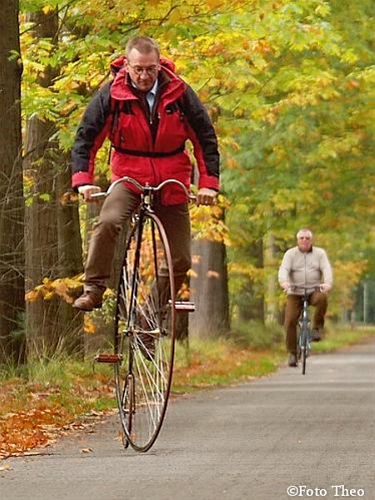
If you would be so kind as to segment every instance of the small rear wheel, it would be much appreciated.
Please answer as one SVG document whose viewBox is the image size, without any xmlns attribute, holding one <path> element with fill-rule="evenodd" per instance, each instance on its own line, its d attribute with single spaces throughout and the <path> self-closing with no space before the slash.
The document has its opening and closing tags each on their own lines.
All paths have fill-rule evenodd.
<svg viewBox="0 0 375 500">
<path fill-rule="evenodd" d="M 145 214 L 141 224 L 137 224 L 131 232 L 127 242 L 125 256 L 122 267 L 118 290 L 114 338 L 115 354 L 121 354 L 123 361 L 115 365 L 116 393 L 120 417 L 126 440 L 135 450 L 144 452 L 150 449 L 159 434 L 165 415 L 172 381 L 175 341 L 175 296 L 172 260 L 166 235 L 160 220 L 153 214 Z"/>
</svg>

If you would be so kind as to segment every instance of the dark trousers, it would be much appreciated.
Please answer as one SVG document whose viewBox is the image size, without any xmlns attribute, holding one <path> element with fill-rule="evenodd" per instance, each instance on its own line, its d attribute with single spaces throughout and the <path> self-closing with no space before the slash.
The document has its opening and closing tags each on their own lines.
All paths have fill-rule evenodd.
<svg viewBox="0 0 375 500">
<path fill-rule="evenodd" d="M 297 323 L 303 307 L 303 297 L 298 295 L 288 295 L 286 305 L 284 326 L 286 331 L 286 347 L 288 352 L 296 354 L 297 350 Z M 326 294 L 317 291 L 308 296 L 309 305 L 315 306 L 315 311 L 313 319 L 313 329 L 323 328 L 325 315 L 327 310 L 328 303 Z"/>
<path fill-rule="evenodd" d="M 140 196 L 126 188 L 123 184 L 118 184 L 106 199 L 101 210 L 98 222 L 95 226 L 93 234 L 91 238 L 88 255 L 85 267 L 85 290 L 104 292 L 110 277 L 115 248 L 119 234 L 124 225 L 129 219 L 140 203 Z M 176 291 L 179 289 L 191 265 L 191 241 L 190 218 L 187 204 L 168 206 L 163 206 L 156 200 L 154 208 L 156 214 L 160 219 L 164 226 L 171 250 L 175 279 Z"/>
</svg>

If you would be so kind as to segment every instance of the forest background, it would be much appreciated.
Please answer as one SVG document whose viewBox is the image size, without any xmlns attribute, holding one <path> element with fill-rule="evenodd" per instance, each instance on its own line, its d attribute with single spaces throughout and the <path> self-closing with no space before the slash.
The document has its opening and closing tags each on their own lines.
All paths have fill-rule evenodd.
<svg viewBox="0 0 375 500">
<path fill-rule="evenodd" d="M 2 117 L 0 124 L 0 268 L 0 363 L 24 363 L 35 356 L 49 358 L 58 352 L 81 353 L 87 342 L 85 333 L 106 332 L 112 295 L 109 289 L 103 314 L 81 316 L 70 305 L 82 284 L 82 261 L 96 211 L 86 208 L 70 189 L 70 151 L 83 110 L 99 86 L 110 78 L 109 63 L 122 54 L 128 37 L 141 33 L 157 38 L 163 55 L 173 60 L 180 75 L 196 90 L 211 115 L 219 138 L 222 162 L 222 192 L 216 208 L 192 208 L 194 265 L 190 274 L 191 294 L 198 310 L 190 319 L 189 336 L 219 336 L 237 328 L 249 330 L 255 325 L 281 323 L 284 298 L 277 284 L 277 270 L 284 250 L 294 245 L 297 229 L 307 226 L 316 234 L 316 244 L 326 249 L 334 269 L 335 285 L 330 300 L 330 320 L 375 322 L 374 180 L 374 8 L 372 0 L 272 0 L 140 1 L 108 0 L 32 1 L 0 0 L 3 14 L 0 23 L 0 106 Z M 104 189 L 108 183 L 107 147 L 102 150 L 97 167 L 97 181 Z"/>
</svg>

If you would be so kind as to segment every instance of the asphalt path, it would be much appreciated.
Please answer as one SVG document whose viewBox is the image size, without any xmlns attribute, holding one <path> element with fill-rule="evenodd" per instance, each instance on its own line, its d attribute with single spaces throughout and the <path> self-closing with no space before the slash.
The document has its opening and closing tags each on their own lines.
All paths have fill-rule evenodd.
<svg viewBox="0 0 375 500">
<path fill-rule="evenodd" d="M 313 355 L 308 361 L 307 374 L 302 376 L 299 368 L 282 367 L 277 373 L 269 377 L 225 389 L 204 391 L 192 396 L 180 398 L 170 404 L 163 430 L 152 450 L 145 454 L 123 449 L 119 440 L 117 416 L 95 427 L 95 432 L 84 432 L 65 438 L 46 450 L 46 455 L 8 459 L 0 463 L 0 467 L 6 464 L 9 470 L 0 472 L 0 500 L 170 500 L 226 500 L 281 500 L 293 498 L 363 498 L 375 500 L 375 342 L 328 355 Z"/>
</svg>

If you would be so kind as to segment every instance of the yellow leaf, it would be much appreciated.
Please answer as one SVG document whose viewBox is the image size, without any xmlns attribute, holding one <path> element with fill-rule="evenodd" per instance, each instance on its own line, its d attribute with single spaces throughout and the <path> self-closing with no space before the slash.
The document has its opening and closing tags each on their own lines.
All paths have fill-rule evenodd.
<svg viewBox="0 0 375 500">
<path fill-rule="evenodd" d="M 193 278 L 198 276 L 198 274 L 194 271 L 191 269 L 187 272 L 187 274 L 189 277 L 193 277 Z"/>
<path fill-rule="evenodd" d="M 42 9 L 43 13 L 46 15 L 47 15 L 51 12 L 55 10 L 54 9 L 51 5 L 45 5 Z"/>
<path fill-rule="evenodd" d="M 39 292 L 35 290 L 30 290 L 32 291 L 27 292 L 25 296 L 25 299 L 26 301 L 31 303 L 36 301 L 39 297 Z"/>
<path fill-rule="evenodd" d="M 89 316 L 85 315 L 84 320 L 84 332 L 87 334 L 94 334 L 96 331 L 96 327 L 95 325 Z"/>
<path fill-rule="evenodd" d="M 5 464 L 7 465 L 0 466 L 0 471 L 9 471 L 13 470 L 10 464 Z"/>
<path fill-rule="evenodd" d="M 223 5 L 223 0 L 206 0 L 208 6 L 212 8 L 217 8 Z"/>
</svg>

